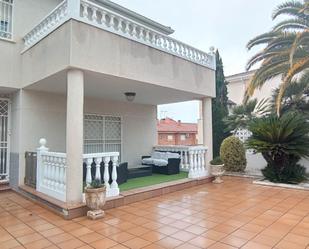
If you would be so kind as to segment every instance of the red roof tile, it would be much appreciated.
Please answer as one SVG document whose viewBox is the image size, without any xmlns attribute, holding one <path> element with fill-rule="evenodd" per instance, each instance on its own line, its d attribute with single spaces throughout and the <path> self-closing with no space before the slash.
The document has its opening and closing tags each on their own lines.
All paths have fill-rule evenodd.
<svg viewBox="0 0 309 249">
<path fill-rule="evenodd" d="M 170 118 L 166 118 L 164 119 L 158 120 L 157 124 L 157 128 L 158 132 L 166 132 L 177 133 L 181 132 L 188 133 L 197 133 L 197 123 L 183 123 L 180 121 L 176 121 Z"/>
</svg>

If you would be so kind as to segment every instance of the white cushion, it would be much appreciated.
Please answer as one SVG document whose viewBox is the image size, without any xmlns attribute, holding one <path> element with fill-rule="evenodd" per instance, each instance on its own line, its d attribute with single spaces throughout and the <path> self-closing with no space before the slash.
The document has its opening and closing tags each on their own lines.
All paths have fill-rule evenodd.
<svg viewBox="0 0 309 249">
<path fill-rule="evenodd" d="M 145 164 L 153 164 L 153 158 L 144 158 L 143 160 L 142 158 L 142 163 Z"/>
<path fill-rule="evenodd" d="M 153 164 L 157 166 L 167 166 L 168 165 L 168 161 L 163 159 L 153 159 Z"/>
<path fill-rule="evenodd" d="M 171 158 L 176 158 L 176 159 L 180 158 L 180 155 L 177 153 L 167 152 L 166 154 L 168 159 Z"/>
</svg>

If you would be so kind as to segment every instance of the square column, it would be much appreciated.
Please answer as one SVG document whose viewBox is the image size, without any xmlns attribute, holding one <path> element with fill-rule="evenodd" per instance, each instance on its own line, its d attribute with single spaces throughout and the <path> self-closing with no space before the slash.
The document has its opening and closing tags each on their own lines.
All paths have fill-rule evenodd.
<svg viewBox="0 0 309 249">
<path fill-rule="evenodd" d="M 212 99 L 209 97 L 202 99 L 202 106 L 201 104 L 202 109 L 203 129 L 203 145 L 208 147 L 206 148 L 208 148 L 206 155 L 206 162 L 208 174 L 210 173 L 210 170 L 209 163 L 213 158 L 213 142 L 212 123 Z"/>
<path fill-rule="evenodd" d="M 67 158 L 66 181 L 66 197 L 67 203 L 73 204 L 82 202 L 83 172 L 83 128 L 84 110 L 83 112 L 84 104 L 84 75 L 82 71 L 74 69 L 70 69 L 67 73 L 67 103 L 66 126 L 66 146 Z"/>
</svg>

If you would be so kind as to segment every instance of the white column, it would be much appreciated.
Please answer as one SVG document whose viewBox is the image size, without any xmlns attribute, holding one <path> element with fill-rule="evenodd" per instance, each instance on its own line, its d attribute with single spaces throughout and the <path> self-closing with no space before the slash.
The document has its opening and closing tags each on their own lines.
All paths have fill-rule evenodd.
<svg viewBox="0 0 309 249">
<path fill-rule="evenodd" d="M 199 110 L 198 127 L 198 132 L 197 136 L 198 134 L 197 140 L 198 138 L 198 144 L 203 144 L 203 101 L 199 101 Z"/>
<path fill-rule="evenodd" d="M 209 162 L 213 159 L 213 146 L 212 127 L 212 101 L 210 97 L 209 97 L 202 99 L 202 108 L 203 128 L 203 145 L 207 147 L 206 158 L 205 163 L 206 161 L 207 170 L 207 174 L 211 173 L 210 172 L 210 166 Z"/>
<path fill-rule="evenodd" d="M 70 69 L 67 73 L 67 106 L 66 129 L 66 142 L 67 162 L 66 185 L 66 198 L 67 202 L 72 203 L 78 203 L 82 202 L 83 173 L 83 123 L 84 91 L 84 76 L 82 70 Z"/>
</svg>

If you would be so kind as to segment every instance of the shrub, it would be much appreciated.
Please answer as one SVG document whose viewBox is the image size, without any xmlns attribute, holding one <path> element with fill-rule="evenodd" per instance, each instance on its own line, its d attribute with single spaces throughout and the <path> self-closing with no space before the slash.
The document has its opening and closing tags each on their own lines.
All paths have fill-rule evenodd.
<svg viewBox="0 0 309 249">
<path fill-rule="evenodd" d="M 246 166 L 246 152 L 243 143 L 237 138 L 233 136 L 231 136 L 223 140 L 221 145 L 220 152 L 220 156 L 223 161 L 225 165 L 225 169 L 228 171 L 237 172 L 241 172 L 245 170 Z"/>
<path fill-rule="evenodd" d="M 210 164 L 213 165 L 222 165 L 223 163 L 222 159 L 219 157 L 215 157 L 214 159 L 210 161 Z"/>
<path fill-rule="evenodd" d="M 274 114 L 254 120 L 250 123 L 249 128 L 253 135 L 247 140 L 247 146 L 257 152 L 262 154 L 267 163 L 267 167 L 261 171 L 268 180 L 275 182 L 290 183 L 295 183 L 300 182 L 305 179 L 305 169 L 297 163 L 301 157 L 309 157 L 309 126 L 306 120 L 300 114 L 288 112 L 279 117 Z"/>
<path fill-rule="evenodd" d="M 92 181 L 90 185 L 90 189 L 91 188 L 95 189 L 100 188 L 104 186 L 104 183 L 103 185 L 100 179 L 96 179 Z"/>
</svg>

